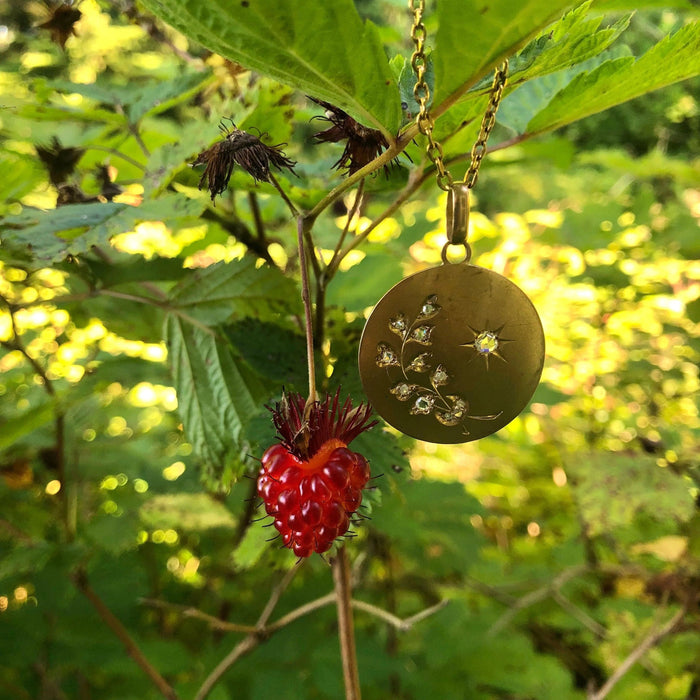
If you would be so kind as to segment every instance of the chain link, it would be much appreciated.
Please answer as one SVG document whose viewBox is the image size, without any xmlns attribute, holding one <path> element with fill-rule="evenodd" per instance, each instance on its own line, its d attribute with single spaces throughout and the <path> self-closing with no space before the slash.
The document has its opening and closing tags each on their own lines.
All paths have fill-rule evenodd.
<svg viewBox="0 0 700 700">
<path fill-rule="evenodd" d="M 409 8 L 413 13 L 414 18 L 411 30 L 411 35 L 415 48 L 411 58 L 411 65 L 416 76 L 416 82 L 413 90 L 413 94 L 419 106 L 419 112 L 416 118 L 416 123 L 421 133 L 427 137 L 428 143 L 426 154 L 437 169 L 437 183 L 440 188 L 447 191 L 451 189 L 454 180 L 445 167 L 442 147 L 433 137 L 434 122 L 429 112 L 428 106 L 430 102 L 430 89 L 425 79 L 427 67 L 427 58 L 424 50 L 425 46 L 426 30 L 422 20 L 425 7 L 425 0 L 409 0 Z"/>
<path fill-rule="evenodd" d="M 413 21 L 411 35 L 415 48 L 411 58 L 411 65 L 416 78 L 413 94 L 419 106 L 419 112 L 416 118 L 416 123 L 420 132 L 428 138 L 426 154 L 437 169 L 437 186 L 446 191 L 452 190 L 454 182 L 452 176 L 445 166 L 442 146 L 433 138 L 434 121 L 429 112 L 430 89 L 425 79 L 428 61 L 425 52 L 426 27 L 423 23 L 423 16 L 425 8 L 425 0 L 408 0 L 408 6 L 413 14 Z M 496 114 L 506 84 L 509 61 L 505 60 L 497 69 L 492 84 L 488 106 L 481 123 L 480 131 L 476 141 L 472 147 L 470 165 L 463 181 L 469 189 L 473 188 L 477 181 L 480 165 L 486 153 L 486 142 L 496 122 Z"/>
</svg>

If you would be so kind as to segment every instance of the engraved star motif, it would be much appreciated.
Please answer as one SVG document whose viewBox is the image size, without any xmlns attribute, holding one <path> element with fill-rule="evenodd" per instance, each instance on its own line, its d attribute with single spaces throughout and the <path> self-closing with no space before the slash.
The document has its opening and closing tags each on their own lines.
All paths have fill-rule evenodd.
<svg viewBox="0 0 700 700">
<path fill-rule="evenodd" d="M 487 371 L 489 368 L 489 361 L 490 357 L 495 357 L 507 363 L 507 360 L 499 351 L 503 345 L 510 342 L 515 342 L 511 339 L 503 338 L 499 335 L 504 328 L 505 324 L 494 330 L 488 330 L 489 325 L 487 321 L 485 329 L 481 330 L 468 326 L 469 330 L 474 334 L 474 338 L 471 343 L 460 344 L 460 347 L 468 347 L 473 349 L 475 353 L 468 361 L 469 364 L 477 357 L 483 357 Z"/>
</svg>

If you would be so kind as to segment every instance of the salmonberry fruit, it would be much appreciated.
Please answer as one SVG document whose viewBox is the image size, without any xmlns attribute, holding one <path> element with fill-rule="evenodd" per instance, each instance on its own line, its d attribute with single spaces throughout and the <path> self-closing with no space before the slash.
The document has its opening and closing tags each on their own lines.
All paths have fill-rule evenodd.
<svg viewBox="0 0 700 700">
<path fill-rule="evenodd" d="M 267 514 L 274 518 L 274 526 L 281 535 L 283 544 L 301 558 L 328 551 L 336 538 L 346 535 L 352 516 L 362 503 L 362 492 L 371 476 L 368 461 L 360 454 L 349 450 L 347 446 L 356 436 L 376 423 L 370 421 L 371 409 L 362 405 L 354 410 L 349 399 L 340 407 L 338 393 L 313 404 L 304 418 L 306 403 L 301 395 L 285 395 L 283 401 L 273 409 L 273 419 L 281 441 L 267 449 L 262 458 L 262 467 L 257 482 L 258 494 L 263 500 Z"/>
</svg>

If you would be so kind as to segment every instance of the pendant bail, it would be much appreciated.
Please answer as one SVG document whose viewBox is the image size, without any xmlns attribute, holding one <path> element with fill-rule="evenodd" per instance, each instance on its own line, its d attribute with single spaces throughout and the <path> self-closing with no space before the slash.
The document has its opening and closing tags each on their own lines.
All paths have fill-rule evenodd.
<svg viewBox="0 0 700 700">
<path fill-rule="evenodd" d="M 467 241 L 470 208 L 469 199 L 469 188 L 465 182 L 451 183 L 448 193 L 446 212 L 446 233 L 447 241 L 443 247 L 442 256 L 443 262 L 447 263 L 447 250 L 449 246 L 460 246 L 465 247 L 467 263 L 471 256 L 471 249 Z"/>
<path fill-rule="evenodd" d="M 464 182 L 452 183 L 448 193 L 448 197 L 446 214 L 447 228 L 446 234 L 449 245 L 464 245 L 467 239 L 469 216 L 470 211 L 469 198 L 469 189 Z"/>
</svg>

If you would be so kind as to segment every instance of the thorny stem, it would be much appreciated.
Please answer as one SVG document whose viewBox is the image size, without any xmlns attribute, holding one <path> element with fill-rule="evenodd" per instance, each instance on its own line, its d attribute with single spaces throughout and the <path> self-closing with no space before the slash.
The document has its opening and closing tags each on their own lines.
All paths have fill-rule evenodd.
<svg viewBox="0 0 700 700">
<path fill-rule="evenodd" d="M 84 572 L 78 572 L 73 578 L 73 582 L 76 587 L 91 603 L 103 621 L 112 631 L 123 644 L 128 654 L 144 672 L 158 689 L 162 696 L 168 700 L 179 700 L 175 691 L 150 663 L 136 644 L 124 626 L 105 604 L 90 585 Z"/>
<path fill-rule="evenodd" d="M 351 596 L 352 596 L 349 564 L 346 549 L 342 545 L 332 563 L 333 575 L 337 607 L 338 629 L 343 670 L 343 674 L 346 700 L 361 700 L 361 696 L 355 644 L 353 619 L 351 605 Z"/>
</svg>

